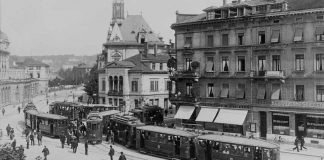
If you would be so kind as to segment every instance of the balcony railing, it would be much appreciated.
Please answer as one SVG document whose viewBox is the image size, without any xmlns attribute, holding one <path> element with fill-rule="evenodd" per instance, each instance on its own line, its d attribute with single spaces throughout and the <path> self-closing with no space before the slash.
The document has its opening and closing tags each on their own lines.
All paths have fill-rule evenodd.
<svg viewBox="0 0 324 160">
<path fill-rule="evenodd" d="M 169 99 L 171 102 L 178 103 L 184 103 L 188 102 L 189 103 L 193 103 L 198 102 L 198 98 L 194 96 L 186 95 L 177 96 L 176 94 L 171 94 L 169 95 Z"/>
<path fill-rule="evenodd" d="M 250 73 L 250 77 L 257 78 L 285 78 L 285 76 L 284 71 L 253 71 Z"/>
<path fill-rule="evenodd" d="M 174 71 L 170 73 L 170 78 L 173 79 L 185 78 L 189 78 L 192 79 L 192 78 L 198 81 L 198 80 L 200 76 L 201 75 L 197 72 L 193 71 L 188 71 L 185 70 L 181 71 Z"/>
<path fill-rule="evenodd" d="M 122 91 L 111 90 L 109 91 L 108 92 L 108 96 L 122 96 L 123 95 L 123 91 L 121 90 Z"/>
</svg>

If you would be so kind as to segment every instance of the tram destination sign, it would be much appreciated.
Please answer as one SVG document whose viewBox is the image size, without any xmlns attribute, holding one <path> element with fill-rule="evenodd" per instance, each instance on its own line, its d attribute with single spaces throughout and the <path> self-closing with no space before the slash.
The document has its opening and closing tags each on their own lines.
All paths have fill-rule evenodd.
<svg viewBox="0 0 324 160">
<path fill-rule="evenodd" d="M 322 102 L 303 102 L 289 101 L 285 101 L 279 100 L 281 101 L 271 101 L 271 106 L 278 107 L 295 107 L 312 108 L 324 108 L 324 103 Z"/>
</svg>

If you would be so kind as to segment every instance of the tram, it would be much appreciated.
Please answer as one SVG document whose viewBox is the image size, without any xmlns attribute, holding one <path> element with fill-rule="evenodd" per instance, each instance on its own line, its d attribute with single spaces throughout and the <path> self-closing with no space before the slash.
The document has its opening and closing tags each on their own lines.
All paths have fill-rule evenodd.
<svg viewBox="0 0 324 160">
<path fill-rule="evenodd" d="M 78 119 L 79 114 L 79 110 L 74 106 L 78 104 L 71 102 L 54 102 L 50 104 L 49 114 L 54 114 L 63 116 L 68 117 L 69 120 L 74 120 Z"/>
<path fill-rule="evenodd" d="M 136 149 L 142 152 L 145 152 L 170 158 L 186 159 L 187 160 L 195 158 L 195 145 L 194 140 L 197 135 L 193 133 L 181 130 L 156 126 L 143 126 L 137 128 L 136 137 Z"/>
<path fill-rule="evenodd" d="M 144 106 L 143 108 L 139 109 L 134 109 L 131 111 L 134 115 L 134 116 L 138 118 L 144 123 L 147 125 L 151 125 L 158 124 L 158 125 L 163 123 L 163 109 L 158 106 Z"/>
<path fill-rule="evenodd" d="M 114 134 L 114 136 L 115 142 L 123 145 L 129 148 L 134 148 L 136 143 L 136 128 L 142 126 L 146 125 L 140 121 L 138 118 L 132 116 L 124 115 L 115 115 L 111 118 L 110 123 L 110 127 L 112 130 Z"/>
<path fill-rule="evenodd" d="M 103 129 L 102 119 L 100 115 L 99 116 L 99 112 L 95 111 L 94 112 L 90 112 L 87 119 L 86 124 L 87 130 L 86 132 L 87 136 L 87 140 L 92 144 L 98 144 L 102 143 L 102 139 Z"/>
<path fill-rule="evenodd" d="M 30 102 L 26 104 L 23 110 L 24 114 L 27 110 L 34 109 L 32 110 L 37 110 L 36 106 L 31 102 Z"/>
<path fill-rule="evenodd" d="M 275 144 L 266 141 L 254 139 L 250 139 L 239 137 L 228 136 L 222 135 L 202 135 L 197 137 L 198 141 L 196 146 L 198 152 L 197 159 L 202 160 L 215 160 L 213 159 L 222 160 L 230 160 L 228 159 L 235 160 L 279 160 L 280 158 L 279 146 Z"/>
<path fill-rule="evenodd" d="M 37 116 L 39 112 L 35 109 L 28 109 L 30 110 L 26 110 L 24 113 L 25 117 L 25 123 L 26 127 L 33 130 L 37 128 L 36 125 L 37 127 Z"/>
</svg>

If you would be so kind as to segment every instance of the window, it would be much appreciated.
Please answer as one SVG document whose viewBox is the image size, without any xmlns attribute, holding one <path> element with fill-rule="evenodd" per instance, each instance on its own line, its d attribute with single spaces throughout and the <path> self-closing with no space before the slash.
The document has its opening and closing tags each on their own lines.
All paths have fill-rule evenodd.
<svg viewBox="0 0 324 160">
<path fill-rule="evenodd" d="M 156 70 L 156 66 L 155 63 L 152 63 L 152 70 Z"/>
<path fill-rule="evenodd" d="M 118 106 L 118 99 L 114 99 L 114 106 Z"/>
<path fill-rule="evenodd" d="M 225 83 L 222 85 L 221 94 L 221 98 L 229 98 L 229 84 Z"/>
<path fill-rule="evenodd" d="M 280 4 L 272 4 L 270 7 L 270 9 L 281 9 L 282 8 L 282 4 L 278 3 Z"/>
<path fill-rule="evenodd" d="M 186 95 L 191 96 L 192 96 L 192 83 L 186 83 Z"/>
<path fill-rule="evenodd" d="M 228 36 L 228 34 L 222 34 L 222 45 L 224 46 L 228 46 L 229 42 L 227 41 L 229 41 Z"/>
<path fill-rule="evenodd" d="M 187 71 L 191 71 L 191 67 L 192 59 L 190 58 L 186 58 L 186 69 Z"/>
<path fill-rule="evenodd" d="M 106 104 L 106 101 L 104 97 L 102 99 L 102 104 Z"/>
<path fill-rule="evenodd" d="M 271 39 L 271 43 L 279 43 L 280 39 L 280 30 L 273 30 L 272 32 Z"/>
<path fill-rule="evenodd" d="M 258 34 L 258 43 L 261 44 L 265 44 L 265 31 L 259 31 Z"/>
<path fill-rule="evenodd" d="M 206 68 L 206 72 L 214 72 L 214 57 L 207 57 Z"/>
<path fill-rule="evenodd" d="M 222 57 L 222 72 L 228 72 L 229 70 L 229 58 L 227 57 Z"/>
<path fill-rule="evenodd" d="M 150 88 L 151 92 L 157 92 L 158 90 L 158 80 L 151 80 L 150 83 Z"/>
<path fill-rule="evenodd" d="M 315 33 L 316 35 L 316 40 L 319 41 L 324 41 L 324 27 L 316 27 Z"/>
<path fill-rule="evenodd" d="M 145 38 L 142 37 L 140 40 L 141 44 L 144 44 L 145 42 Z"/>
<path fill-rule="evenodd" d="M 238 42 L 238 45 L 243 45 L 243 43 L 244 33 L 238 33 L 238 40 L 237 38 Z"/>
<path fill-rule="evenodd" d="M 267 6 L 265 5 L 259 5 L 261 6 L 256 6 L 256 11 L 259 12 L 266 12 L 267 8 Z"/>
<path fill-rule="evenodd" d="M 37 73 L 37 78 L 40 78 L 40 73 Z"/>
<path fill-rule="evenodd" d="M 159 106 L 159 99 L 155 99 L 154 101 L 154 105 Z"/>
<path fill-rule="evenodd" d="M 215 12 L 207 12 L 208 20 L 216 18 L 215 17 Z"/>
<path fill-rule="evenodd" d="M 214 43 L 214 36 L 212 35 L 208 35 L 207 38 L 207 47 L 213 47 Z"/>
<path fill-rule="evenodd" d="M 123 99 L 119 99 L 119 106 L 121 106 L 125 105 Z"/>
<path fill-rule="evenodd" d="M 208 93 L 207 91 L 207 97 L 214 97 L 214 91 L 213 87 L 214 89 L 214 84 L 212 83 L 208 83 L 207 88 Z"/>
<path fill-rule="evenodd" d="M 316 57 L 316 71 L 323 71 L 324 69 L 324 54 L 317 54 Z"/>
<path fill-rule="evenodd" d="M 160 63 L 160 70 L 163 70 L 163 63 Z"/>
<path fill-rule="evenodd" d="M 297 54 L 299 55 L 295 55 L 295 67 L 296 71 L 303 71 L 304 69 L 304 55 L 302 54 Z"/>
<path fill-rule="evenodd" d="M 132 90 L 130 91 L 134 92 L 138 92 L 138 80 L 135 80 L 131 82 L 132 88 Z"/>
<path fill-rule="evenodd" d="M 169 89 L 169 88 L 171 81 L 167 79 L 165 79 L 165 91 L 168 91 Z"/>
<path fill-rule="evenodd" d="M 316 88 L 316 93 L 317 99 L 316 97 L 317 101 L 318 102 L 324 102 L 324 85 L 317 85 Z"/>
<path fill-rule="evenodd" d="M 109 76 L 109 91 L 112 91 L 113 89 L 113 77 L 111 76 Z"/>
<path fill-rule="evenodd" d="M 258 59 L 258 71 L 264 71 L 265 69 L 266 60 L 266 56 L 259 56 Z"/>
<path fill-rule="evenodd" d="M 192 47 L 192 37 L 185 37 L 185 46 L 183 47 L 187 48 Z"/>
<path fill-rule="evenodd" d="M 304 99 L 304 85 L 296 85 L 296 94 L 295 92 L 296 97 L 296 101 L 303 101 Z"/>
<path fill-rule="evenodd" d="M 280 64 L 280 55 L 273 55 L 272 58 L 272 71 L 280 71 L 281 70 L 280 67 L 281 69 Z"/>
<path fill-rule="evenodd" d="M 111 98 L 109 98 L 109 105 L 112 105 L 113 103 L 113 99 Z"/>
<path fill-rule="evenodd" d="M 304 41 L 303 40 L 303 28 L 296 28 L 294 38 L 294 42 Z"/>
<path fill-rule="evenodd" d="M 257 95 L 257 99 L 261 99 L 261 100 L 266 98 L 266 85 L 264 84 L 259 84 L 258 87 Z"/>
<path fill-rule="evenodd" d="M 245 97 L 245 84 L 238 84 L 238 87 L 236 93 L 236 98 L 239 99 L 244 99 Z"/>
<path fill-rule="evenodd" d="M 155 105 L 154 104 L 154 99 L 150 99 L 149 101 L 151 106 Z"/>
<path fill-rule="evenodd" d="M 317 15 L 316 18 L 318 20 L 323 20 L 324 18 L 324 16 L 322 15 Z"/>
<path fill-rule="evenodd" d="M 245 70 L 245 56 L 238 56 L 237 63 L 238 61 L 237 68 L 238 66 L 237 71 L 239 71 L 244 72 Z"/>
<path fill-rule="evenodd" d="M 271 99 L 274 100 L 279 100 L 280 98 L 280 84 L 272 84 L 272 90 Z"/>
<path fill-rule="evenodd" d="M 33 78 L 33 73 L 30 73 L 30 78 Z"/>
<path fill-rule="evenodd" d="M 105 78 L 102 78 L 102 91 L 105 91 L 106 85 L 106 83 Z"/>
</svg>

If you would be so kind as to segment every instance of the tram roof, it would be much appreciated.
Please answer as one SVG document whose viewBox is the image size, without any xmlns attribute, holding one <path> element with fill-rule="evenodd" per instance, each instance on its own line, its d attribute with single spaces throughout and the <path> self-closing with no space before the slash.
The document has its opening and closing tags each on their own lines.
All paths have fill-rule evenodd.
<svg viewBox="0 0 324 160">
<path fill-rule="evenodd" d="M 181 130 L 170 128 L 155 126 L 140 126 L 142 127 L 138 127 L 138 129 L 148 131 L 159 133 L 173 135 L 178 136 L 189 137 L 193 137 L 197 136 L 196 134 L 189 132 Z"/>
<path fill-rule="evenodd" d="M 33 115 L 38 115 L 40 113 L 38 111 L 34 109 L 29 109 L 31 110 L 27 110 L 26 113 Z"/>
<path fill-rule="evenodd" d="M 111 110 L 107 111 L 99 112 L 99 115 L 102 116 L 112 115 L 120 113 L 120 111 L 116 110 Z"/>
<path fill-rule="evenodd" d="M 98 107 L 113 108 L 117 108 L 117 107 L 105 104 L 93 104 L 79 103 L 75 104 L 77 103 L 74 103 L 73 106 L 78 107 L 91 107 L 89 108 Z"/>
<path fill-rule="evenodd" d="M 62 120 L 69 119 L 67 117 L 59 115 L 53 114 L 44 113 L 40 113 L 36 116 L 39 117 L 49 119 Z"/>
<path fill-rule="evenodd" d="M 59 105 L 70 106 L 78 104 L 73 102 L 60 101 L 56 101 L 51 104 L 53 105 Z"/>
<path fill-rule="evenodd" d="M 246 146 L 254 146 L 259 147 L 272 149 L 279 148 L 279 146 L 273 143 L 268 142 L 264 140 L 254 139 L 248 139 L 248 138 L 229 136 L 223 135 L 207 134 L 209 135 L 204 135 L 198 136 L 198 139 L 208 140 L 213 141 L 226 143 L 243 145 Z"/>
</svg>

